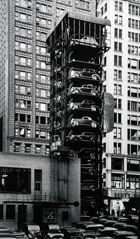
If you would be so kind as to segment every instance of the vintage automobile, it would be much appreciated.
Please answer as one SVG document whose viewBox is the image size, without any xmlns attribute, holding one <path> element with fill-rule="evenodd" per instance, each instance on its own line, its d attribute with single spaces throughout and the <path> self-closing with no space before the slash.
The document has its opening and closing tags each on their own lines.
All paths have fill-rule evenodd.
<svg viewBox="0 0 140 239">
<path fill-rule="evenodd" d="M 137 235 L 135 233 L 128 231 L 122 231 L 116 230 L 118 231 L 113 232 L 113 239 L 125 239 L 129 236 Z"/>
<path fill-rule="evenodd" d="M 52 239 L 50 238 L 57 239 L 55 238 L 59 239 L 63 239 L 64 237 L 64 235 L 61 231 L 60 225 L 56 223 L 44 223 L 46 222 L 42 223 L 41 228 L 41 232 L 42 236 L 46 238 L 47 239 Z"/>
<path fill-rule="evenodd" d="M 74 110 L 78 109 L 81 110 L 90 110 L 96 112 L 98 108 L 95 104 L 94 101 L 88 100 L 84 100 L 81 102 L 70 102 L 70 104 L 68 104 L 69 109 Z"/>
<path fill-rule="evenodd" d="M 35 238 L 36 238 L 40 236 L 40 226 L 36 224 L 31 223 L 33 224 L 28 223 L 30 224 L 26 223 L 24 223 L 22 226 L 22 232 L 23 232 L 29 237 L 27 238 L 32 238 L 30 239 Z"/>
<path fill-rule="evenodd" d="M 92 96 L 96 96 L 98 95 L 97 90 L 92 84 L 85 84 L 80 87 L 73 87 L 69 88 L 68 93 L 68 95 L 77 94 L 88 95 Z"/>
<path fill-rule="evenodd" d="M 112 237 L 112 236 L 115 230 L 116 232 L 117 230 L 117 229 L 113 227 L 104 227 L 103 229 L 99 229 L 98 231 L 100 234 L 100 236 L 108 236 Z"/>
<path fill-rule="evenodd" d="M 96 40 L 93 36 L 84 36 L 80 39 L 76 39 L 72 38 L 70 44 L 71 45 L 81 45 L 90 46 L 94 48 L 99 46 L 98 42 Z"/>
<path fill-rule="evenodd" d="M 100 77 L 99 79 L 99 75 L 94 71 L 96 70 L 89 69 L 85 69 L 71 68 L 69 71 L 68 77 L 69 79 L 74 78 L 79 78 L 88 79 L 96 81 L 99 81 Z"/>
<path fill-rule="evenodd" d="M 74 134 L 71 132 L 70 134 L 69 132 L 68 141 L 70 142 L 74 142 L 85 141 L 89 142 L 94 140 L 95 138 L 95 134 L 91 132 L 83 132 L 80 134 Z"/>
<path fill-rule="evenodd" d="M 93 128 L 97 128 L 97 122 L 94 121 L 91 117 L 87 116 L 83 116 L 82 118 L 72 118 L 70 122 L 70 126 L 74 127 L 77 126 L 89 126 Z"/>
<path fill-rule="evenodd" d="M 71 238 L 76 237 L 77 239 L 77 236 L 81 236 L 81 231 L 80 230 L 75 228 L 76 227 L 72 227 L 68 226 L 70 227 L 65 227 L 61 229 L 62 233 L 64 234 L 64 238 L 71 239 Z"/>
</svg>

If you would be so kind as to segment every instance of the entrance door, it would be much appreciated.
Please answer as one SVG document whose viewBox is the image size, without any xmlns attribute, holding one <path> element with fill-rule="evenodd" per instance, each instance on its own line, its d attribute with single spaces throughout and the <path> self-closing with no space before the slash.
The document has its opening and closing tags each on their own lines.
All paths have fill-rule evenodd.
<svg viewBox="0 0 140 239">
<path fill-rule="evenodd" d="M 18 205 L 18 231 L 21 231 L 22 224 L 27 221 L 27 205 Z"/>
</svg>

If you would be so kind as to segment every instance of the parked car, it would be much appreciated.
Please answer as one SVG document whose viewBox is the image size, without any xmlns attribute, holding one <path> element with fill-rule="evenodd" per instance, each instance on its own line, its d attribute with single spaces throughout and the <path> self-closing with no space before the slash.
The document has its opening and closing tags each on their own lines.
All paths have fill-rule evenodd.
<svg viewBox="0 0 140 239">
<path fill-rule="evenodd" d="M 97 94 L 97 89 L 91 84 L 85 84 L 80 87 L 71 87 L 68 91 L 68 95 L 77 94 L 87 95 L 92 96 L 97 96 L 98 92 Z"/>
<path fill-rule="evenodd" d="M 125 239 L 129 236 L 131 236 L 135 235 L 135 233 L 128 231 L 120 231 L 118 230 L 114 232 L 113 235 L 113 239 Z"/>
<path fill-rule="evenodd" d="M 15 238 L 22 239 L 28 239 L 28 236 L 23 232 L 14 232 L 16 231 L 12 232 L 12 234 Z"/>
<path fill-rule="evenodd" d="M 10 234 L 6 233 L 0 233 L 0 239 L 15 239 L 15 238 L 12 234 L 8 233 Z"/>
<path fill-rule="evenodd" d="M 27 238 L 35 238 L 40 236 L 40 226 L 36 224 L 32 224 L 24 223 L 22 226 L 22 231 L 26 233 L 25 234 L 29 237 Z"/>
<path fill-rule="evenodd" d="M 96 128 L 97 127 L 97 123 L 90 117 L 88 116 L 84 116 L 81 118 L 72 118 L 70 122 L 70 125 L 74 127 L 77 126 L 89 126 L 93 128 Z"/>
<path fill-rule="evenodd" d="M 70 104 L 68 104 L 69 109 L 74 110 L 78 110 L 76 109 L 83 110 L 88 110 L 96 112 L 98 108 L 95 104 L 95 102 L 90 100 L 84 100 L 81 102 L 70 102 Z"/>
<path fill-rule="evenodd" d="M 120 217 L 119 219 L 118 217 L 118 222 L 130 223 L 131 221 L 131 219 L 126 217 Z"/>
<path fill-rule="evenodd" d="M 117 228 L 119 230 L 124 230 L 124 228 L 128 225 L 126 223 L 122 222 L 116 222 L 118 223 L 114 223 L 113 227 Z"/>
<path fill-rule="evenodd" d="M 10 233 L 10 229 L 5 227 L 0 227 L 0 233 Z"/>
<path fill-rule="evenodd" d="M 59 239 L 63 239 L 64 237 L 64 235 L 61 231 L 60 225 L 55 223 L 42 223 L 41 228 L 41 232 L 42 236 L 45 236 L 45 238 L 52 239 L 50 238 L 57 239 L 55 238 Z"/>
<path fill-rule="evenodd" d="M 76 227 L 65 227 L 61 229 L 61 231 L 64 235 L 64 238 L 70 239 L 74 237 L 81 236 L 81 231 L 80 230 L 75 228 Z"/>
<path fill-rule="evenodd" d="M 83 141 L 90 142 L 94 140 L 96 136 L 95 135 L 94 133 L 90 132 L 83 132 L 80 134 L 74 134 L 73 131 L 69 133 L 68 137 L 68 141 L 71 142 L 76 142 Z"/>
<path fill-rule="evenodd" d="M 114 220 L 107 220 L 104 224 L 105 227 L 111 227 L 116 223 L 118 222 Z"/>
<path fill-rule="evenodd" d="M 98 231 L 100 234 L 100 236 L 108 236 L 112 237 L 112 236 L 114 232 L 114 231 L 119 230 L 113 227 L 104 227 L 103 229 L 99 229 Z"/>
<path fill-rule="evenodd" d="M 82 69 L 76 68 L 72 68 L 69 70 L 68 79 L 75 78 L 80 78 L 92 80 L 97 81 L 99 81 L 100 77 L 99 76 L 96 72 L 95 70 L 89 69 Z"/>
<path fill-rule="evenodd" d="M 135 233 L 137 236 L 138 234 L 138 226 L 134 225 L 127 224 L 123 226 L 122 225 L 123 230 L 127 231 L 131 231 Z"/>
</svg>

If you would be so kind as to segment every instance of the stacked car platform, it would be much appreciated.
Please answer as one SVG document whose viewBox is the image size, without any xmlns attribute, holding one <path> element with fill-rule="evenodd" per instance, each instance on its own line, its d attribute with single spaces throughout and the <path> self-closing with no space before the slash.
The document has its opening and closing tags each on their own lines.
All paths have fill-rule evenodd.
<svg viewBox="0 0 140 239">
<path fill-rule="evenodd" d="M 102 148 L 102 117 L 103 113 L 102 100 L 102 54 L 109 49 L 106 43 L 106 25 L 110 25 L 107 20 L 101 21 L 95 18 L 83 19 L 81 15 L 75 15 L 74 18 L 70 15 L 65 16 L 57 26 L 56 30 L 51 34 L 47 42 L 49 48 L 51 63 L 51 68 L 50 111 L 51 123 L 50 127 L 51 143 L 51 156 L 60 158 L 64 156 L 67 157 L 81 158 L 81 196 L 83 208 L 83 212 L 88 205 L 87 200 L 90 202 L 93 196 L 91 188 L 99 188 L 102 180 L 101 170 L 102 158 L 101 160 Z"/>
</svg>

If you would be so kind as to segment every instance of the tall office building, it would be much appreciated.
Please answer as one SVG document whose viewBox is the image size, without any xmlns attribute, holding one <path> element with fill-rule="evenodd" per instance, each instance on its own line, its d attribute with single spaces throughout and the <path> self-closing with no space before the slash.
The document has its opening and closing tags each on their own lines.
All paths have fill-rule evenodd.
<svg viewBox="0 0 140 239">
<path fill-rule="evenodd" d="M 125 1 L 121 0 L 116 1 L 114 0 L 100 0 L 98 3 L 98 16 L 101 17 L 111 19 L 111 50 L 104 55 L 104 90 L 111 93 L 114 95 L 114 104 L 115 108 L 114 113 L 114 131 L 105 135 L 103 140 L 104 146 L 104 155 L 103 153 L 104 165 L 103 176 L 104 186 L 109 196 L 116 198 L 116 200 L 113 200 L 111 205 L 116 211 L 123 208 L 122 201 L 128 201 L 130 197 L 139 196 L 140 192 L 140 141 L 139 143 L 140 135 L 140 98 L 140 54 L 140 1 L 138 0 Z"/>
<path fill-rule="evenodd" d="M 95 0 L 26 0 L 1 0 L 0 3 L 0 152 L 0 180 L 1 184 L 0 201 L 0 220 L 9 226 L 21 225 L 22 222 L 27 220 L 31 221 L 42 217 L 47 217 L 57 213 L 56 205 L 49 213 L 46 206 L 46 214 L 44 209 L 41 215 L 40 207 L 36 207 L 33 214 L 33 198 L 40 197 L 37 202 L 41 202 L 43 195 L 44 201 L 55 201 L 55 195 L 50 195 L 50 181 L 54 180 L 54 176 L 50 169 L 49 146 L 49 126 L 50 122 L 49 113 L 49 101 L 50 93 L 49 74 L 50 66 L 47 61 L 46 48 L 46 36 L 52 25 L 56 24 L 57 20 L 64 10 L 70 10 L 80 12 L 94 16 L 96 3 Z M 80 181 L 78 171 L 79 165 L 78 160 L 73 162 L 69 168 L 77 165 L 70 176 L 69 180 L 75 186 L 71 195 L 69 193 L 69 198 L 74 201 L 80 195 L 73 192 L 79 192 L 75 183 Z M 65 210 L 62 214 L 62 221 L 70 220 Z M 50 211 L 52 206 L 49 205 Z"/>
</svg>

